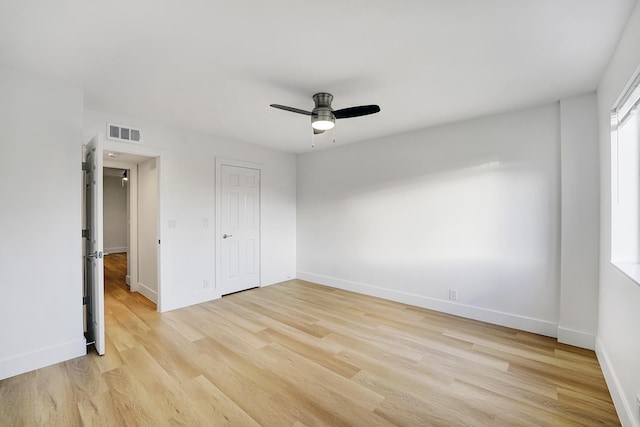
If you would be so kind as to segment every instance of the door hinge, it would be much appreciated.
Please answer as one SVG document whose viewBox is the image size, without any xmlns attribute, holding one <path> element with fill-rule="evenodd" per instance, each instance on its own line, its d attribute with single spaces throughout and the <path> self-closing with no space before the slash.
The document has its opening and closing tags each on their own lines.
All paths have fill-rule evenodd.
<svg viewBox="0 0 640 427">
<path fill-rule="evenodd" d="M 87 305 L 88 303 L 88 296 L 87 298 L 86 296 L 82 298 L 82 301 L 83 305 Z"/>
<path fill-rule="evenodd" d="M 83 229 L 82 232 L 82 238 L 89 238 L 89 230 L 87 229 Z"/>
<path fill-rule="evenodd" d="M 88 162 L 82 162 L 82 171 L 90 171 L 90 166 Z"/>
</svg>

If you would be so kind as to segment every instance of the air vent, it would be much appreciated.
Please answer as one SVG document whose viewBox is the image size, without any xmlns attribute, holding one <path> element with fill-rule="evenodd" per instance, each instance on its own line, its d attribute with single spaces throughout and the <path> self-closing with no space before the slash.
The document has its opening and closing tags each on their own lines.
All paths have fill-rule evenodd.
<svg viewBox="0 0 640 427">
<path fill-rule="evenodd" d="M 111 124 L 107 123 L 107 134 L 109 139 L 128 142 L 140 142 L 141 138 L 141 133 L 139 129 Z"/>
</svg>

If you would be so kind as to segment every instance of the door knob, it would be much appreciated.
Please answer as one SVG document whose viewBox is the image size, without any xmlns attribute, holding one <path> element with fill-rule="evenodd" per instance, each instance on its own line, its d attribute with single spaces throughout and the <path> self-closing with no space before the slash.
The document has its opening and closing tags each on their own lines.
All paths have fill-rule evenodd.
<svg viewBox="0 0 640 427">
<path fill-rule="evenodd" d="M 228 234 L 223 234 L 222 238 L 223 237 L 225 239 L 230 238 L 228 237 L 232 237 L 232 235 Z"/>
</svg>

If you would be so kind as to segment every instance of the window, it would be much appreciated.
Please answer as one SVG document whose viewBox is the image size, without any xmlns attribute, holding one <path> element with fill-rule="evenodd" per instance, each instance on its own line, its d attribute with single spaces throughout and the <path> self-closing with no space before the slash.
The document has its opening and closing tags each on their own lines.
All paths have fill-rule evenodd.
<svg viewBox="0 0 640 427">
<path fill-rule="evenodd" d="M 623 93 L 612 112 L 611 117 L 611 181 L 612 185 L 611 216 L 611 262 L 640 285 L 640 107 L 640 75 L 638 75 Z"/>
</svg>

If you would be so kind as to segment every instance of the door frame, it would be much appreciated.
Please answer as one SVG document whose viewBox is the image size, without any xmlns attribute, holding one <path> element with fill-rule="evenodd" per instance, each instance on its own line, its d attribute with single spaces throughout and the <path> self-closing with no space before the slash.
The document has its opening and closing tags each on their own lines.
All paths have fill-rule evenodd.
<svg viewBox="0 0 640 427">
<path fill-rule="evenodd" d="M 103 138 L 103 152 L 114 152 L 126 154 L 137 155 L 156 159 L 158 187 L 157 202 L 158 202 L 157 221 L 157 235 L 160 243 L 162 240 L 162 220 L 161 211 L 162 201 L 161 197 L 162 191 L 162 170 L 161 166 L 163 150 L 147 146 L 131 143 L 119 142 Z M 156 253 L 157 265 L 157 285 L 158 289 L 156 306 L 158 312 L 162 312 L 163 297 L 162 276 L 162 255 L 161 244 L 158 244 Z M 136 197 L 135 236 L 133 232 L 133 226 L 130 230 L 130 246 L 132 239 L 136 238 L 136 251 L 137 249 L 137 235 L 138 231 L 137 222 L 137 188 L 135 193 Z M 136 276 L 133 284 L 130 284 L 131 291 L 137 291 L 138 269 L 136 264 Z M 123 169 L 131 169 L 131 163 L 120 161 Z M 119 162 L 117 160 L 112 162 L 107 162 L 110 164 L 115 164 Z M 135 173 L 135 179 L 137 184 L 137 167 Z M 129 185 L 133 187 L 133 181 Z"/>
<path fill-rule="evenodd" d="M 222 292 L 221 283 L 221 256 L 222 236 L 221 215 L 222 167 L 223 165 L 239 167 L 259 170 L 260 175 L 259 194 L 259 206 L 258 208 L 260 223 L 258 231 L 259 240 L 258 251 L 258 287 L 262 287 L 262 269 L 261 260 L 262 238 L 262 172 L 263 164 L 247 161 L 238 160 L 221 157 L 216 157 L 215 160 L 215 252 L 215 287 L 219 294 Z"/>
</svg>

